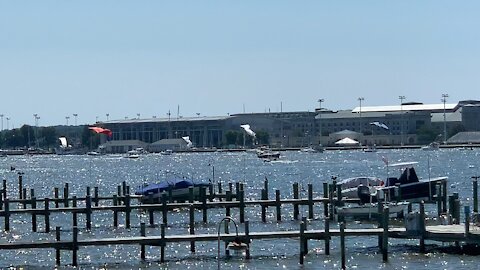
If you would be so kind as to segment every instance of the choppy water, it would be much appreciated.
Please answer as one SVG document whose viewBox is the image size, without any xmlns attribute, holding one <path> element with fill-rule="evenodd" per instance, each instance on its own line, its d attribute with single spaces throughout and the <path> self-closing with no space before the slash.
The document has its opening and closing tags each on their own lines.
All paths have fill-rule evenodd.
<svg viewBox="0 0 480 270">
<path fill-rule="evenodd" d="M 124 180 L 133 188 L 145 182 L 152 182 L 164 179 L 166 174 L 174 173 L 201 180 L 212 178 L 213 168 L 215 172 L 215 181 L 224 183 L 240 181 L 245 182 L 246 198 L 259 198 L 265 176 L 269 179 L 270 196 L 279 188 L 283 197 L 291 197 L 292 183 L 300 183 L 302 197 L 306 197 L 307 184 L 312 182 L 315 196 L 321 196 L 323 182 L 336 175 L 339 179 L 361 175 L 384 177 L 388 175 L 381 157 L 386 157 L 391 162 L 418 161 L 416 168 L 419 177 L 449 176 L 449 193 L 458 192 L 464 205 L 471 204 L 471 176 L 480 174 L 480 150 L 466 150 L 450 149 L 439 151 L 405 150 L 381 150 L 376 153 L 365 153 L 358 151 L 330 151 L 319 153 L 284 152 L 281 160 L 274 162 L 263 162 L 251 153 L 228 153 L 224 152 L 179 154 L 169 156 L 147 155 L 135 160 L 114 156 L 13 156 L 0 159 L 0 176 L 8 181 L 8 196 L 17 197 L 17 171 L 24 172 L 24 186 L 35 189 L 36 197 L 53 197 L 54 186 L 62 189 L 64 183 L 70 183 L 70 195 L 85 196 L 86 187 L 99 186 L 101 196 L 115 194 L 118 186 Z M 79 268 L 150 269 L 209 269 L 217 267 L 217 242 L 197 243 L 196 253 L 191 255 L 189 244 L 168 244 L 166 250 L 166 263 L 159 264 L 159 248 L 147 247 L 147 262 L 140 262 L 138 246 L 93 247 L 81 248 L 79 252 Z M 442 243 L 428 242 L 428 254 L 418 254 L 417 241 L 390 240 L 389 262 L 384 264 L 378 251 L 376 238 L 356 238 L 347 238 L 347 264 L 349 268 L 387 269 L 478 269 L 480 257 L 440 252 L 437 248 Z M 252 260 L 246 261 L 241 258 L 221 259 L 221 269 L 268 269 L 275 268 L 298 269 L 325 269 L 338 268 L 340 264 L 339 239 L 335 237 L 331 243 L 331 256 L 324 256 L 323 241 L 310 241 L 308 254 L 303 267 L 298 264 L 299 240 L 293 239 L 254 241 L 251 245 Z M 123 228 L 123 217 L 119 222 L 119 228 L 113 229 L 112 212 L 94 212 L 92 231 L 81 229 L 79 238 L 138 236 L 140 222 L 148 222 L 148 215 L 136 212 L 132 216 L 132 229 Z M 54 250 L 34 250 L 4 251 L 0 252 L 0 267 L 52 268 L 55 264 Z M 293 220 L 291 205 L 282 209 L 283 221 L 277 224 L 273 208 L 268 209 L 267 223 L 261 223 L 260 209 L 247 207 L 246 219 L 250 221 L 250 231 L 298 230 L 299 222 Z M 15 216 L 11 219 L 11 232 L 0 232 L 0 242 L 17 241 L 29 241 L 54 239 L 54 233 L 43 233 L 43 217 L 38 217 L 40 228 L 38 233 L 31 233 L 31 216 Z M 209 210 L 209 223 L 201 223 L 202 212 L 196 212 L 196 233 L 217 233 L 217 225 L 225 213 L 223 209 Z M 167 234 L 188 234 L 188 211 L 175 213 L 170 213 Z M 62 226 L 62 238 L 69 239 L 72 225 L 71 214 L 53 214 L 51 218 L 51 227 Z M 315 220 L 310 221 L 309 228 L 323 228 L 321 204 L 315 208 Z M 70 251 L 62 251 L 62 265 L 71 264 Z M 147 228 L 147 235 L 159 235 L 159 227 Z M 369 227 L 375 224 L 348 223 L 347 227 Z M 84 227 L 84 216 L 80 215 L 79 226 Z M 436 207 L 430 206 L 426 209 L 434 215 Z M 234 208 L 231 215 L 238 220 L 238 213 Z M 307 215 L 307 209 L 301 207 L 301 214 Z M 0 218 L 0 226 L 3 230 L 3 218 Z M 10 172 L 10 166 L 14 166 L 16 171 Z M 157 214 L 155 220 L 161 220 L 161 215 Z M 398 172 L 387 172 L 394 176 Z"/>
</svg>

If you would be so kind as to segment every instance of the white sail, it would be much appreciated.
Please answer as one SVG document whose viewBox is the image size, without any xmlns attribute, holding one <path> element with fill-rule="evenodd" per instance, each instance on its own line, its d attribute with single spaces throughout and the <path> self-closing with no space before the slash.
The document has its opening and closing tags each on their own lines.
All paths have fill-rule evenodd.
<svg viewBox="0 0 480 270">
<path fill-rule="evenodd" d="M 254 137 L 256 136 L 255 132 L 250 129 L 250 125 L 246 124 L 241 125 L 239 126 L 244 129 L 247 134 L 253 137 Z"/>
<path fill-rule="evenodd" d="M 182 137 L 182 139 L 187 143 L 187 147 L 192 147 L 193 145 L 193 144 L 189 138 L 189 136 Z"/>
<path fill-rule="evenodd" d="M 61 137 L 59 138 L 61 145 L 61 147 L 65 148 L 69 146 L 68 145 L 66 137 Z"/>
</svg>

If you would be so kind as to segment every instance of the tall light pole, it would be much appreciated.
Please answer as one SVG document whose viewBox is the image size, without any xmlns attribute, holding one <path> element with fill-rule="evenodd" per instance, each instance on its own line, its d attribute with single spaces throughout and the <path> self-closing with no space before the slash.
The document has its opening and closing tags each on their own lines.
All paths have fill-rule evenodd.
<svg viewBox="0 0 480 270">
<path fill-rule="evenodd" d="M 140 113 L 137 113 L 137 119 L 140 119 Z"/>
<path fill-rule="evenodd" d="M 66 121 L 66 126 L 70 125 L 69 124 L 69 118 L 71 117 L 67 116 L 65 117 Z"/>
<path fill-rule="evenodd" d="M 444 138 L 443 143 L 446 144 L 447 136 L 446 119 L 446 98 L 449 97 L 448 94 L 442 94 L 442 98 L 441 100 L 443 103 L 443 108 L 444 124 Z"/>
<path fill-rule="evenodd" d="M 403 124 L 404 126 L 403 119 L 404 121 L 403 112 L 403 101 L 406 97 L 402 95 L 403 96 L 399 96 L 399 97 L 401 104 L 400 102 L 401 111 L 400 122 L 401 128 L 400 126 L 401 130 L 401 143 L 402 147 L 404 145 L 403 130 Z"/>
<path fill-rule="evenodd" d="M 360 133 L 362 133 L 362 102 L 364 99 L 364 97 L 359 97 L 358 99 L 360 108 L 359 115 L 360 128 L 359 129 Z"/>
<path fill-rule="evenodd" d="M 1 130 L 2 132 L 4 128 L 3 127 L 3 122 L 4 114 L 0 114 L 1 120 Z"/>
<path fill-rule="evenodd" d="M 10 117 L 6 117 L 7 123 L 7 130 L 9 130 L 9 121 L 11 118 Z"/>
<path fill-rule="evenodd" d="M 78 114 L 74 113 L 73 115 L 75 120 L 74 119 L 75 123 L 75 126 L 77 126 L 77 120 Z"/>
<path fill-rule="evenodd" d="M 106 118 L 108 122 L 109 119 L 109 113 L 106 113 Z"/>
<path fill-rule="evenodd" d="M 35 142 L 36 148 L 39 148 L 38 135 L 38 125 L 40 117 L 40 116 L 37 115 L 39 114 L 35 114 L 35 133 L 34 131 L 35 138 Z"/>
<path fill-rule="evenodd" d="M 318 98 L 319 106 L 319 122 L 318 120 L 319 128 L 319 135 L 320 141 L 319 141 L 321 145 L 322 131 L 322 127 L 321 118 L 322 102 L 324 102 L 324 99 L 320 98 L 319 100 Z"/>
</svg>

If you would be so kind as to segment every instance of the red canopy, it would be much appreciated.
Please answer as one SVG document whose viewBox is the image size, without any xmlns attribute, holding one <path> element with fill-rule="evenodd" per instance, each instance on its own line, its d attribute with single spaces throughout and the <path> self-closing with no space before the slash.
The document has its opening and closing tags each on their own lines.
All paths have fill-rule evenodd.
<svg viewBox="0 0 480 270">
<path fill-rule="evenodd" d="M 105 134 L 109 137 L 113 136 L 112 135 L 112 131 L 108 129 L 106 129 L 99 127 L 89 127 L 90 130 L 92 130 L 97 133 Z"/>
</svg>

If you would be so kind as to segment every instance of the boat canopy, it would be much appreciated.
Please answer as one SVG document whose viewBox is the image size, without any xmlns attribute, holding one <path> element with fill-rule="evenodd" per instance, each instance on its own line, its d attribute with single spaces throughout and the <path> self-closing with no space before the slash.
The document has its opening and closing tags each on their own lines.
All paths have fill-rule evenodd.
<svg viewBox="0 0 480 270">
<path fill-rule="evenodd" d="M 418 164 L 418 162 L 402 162 L 400 163 L 388 164 L 388 167 L 397 167 L 395 168 L 402 167 L 410 167 L 414 165 Z"/>
<path fill-rule="evenodd" d="M 336 142 L 335 143 L 335 144 L 340 145 L 354 145 L 359 144 L 359 142 L 350 138 L 346 137 L 347 138 L 344 138 Z"/>
<path fill-rule="evenodd" d="M 157 183 L 147 185 L 140 188 L 134 193 L 137 195 L 146 195 L 155 193 L 159 193 L 170 190 L 182 189 L 197 186 L 205 186 L 209 184 L 194 184 L 192 180 L 185 179 L 181 178 L 174 178 L 168 180 Z"/>
</svg>

